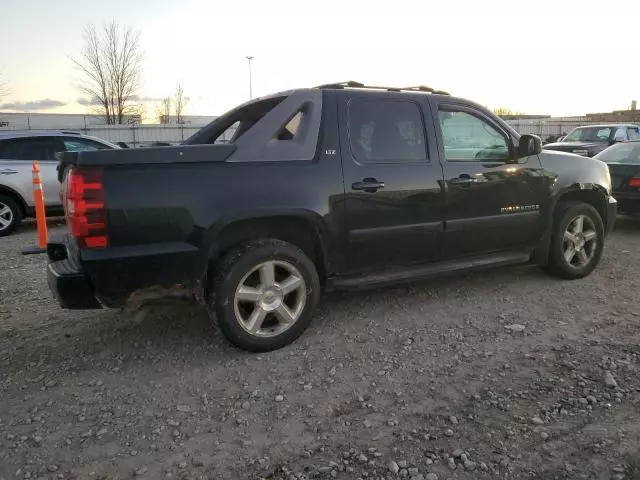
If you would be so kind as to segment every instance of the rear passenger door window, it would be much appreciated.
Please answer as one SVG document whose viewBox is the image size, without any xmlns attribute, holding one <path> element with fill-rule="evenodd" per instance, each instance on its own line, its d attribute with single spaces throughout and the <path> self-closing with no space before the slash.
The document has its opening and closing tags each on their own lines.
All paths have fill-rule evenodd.
<svg viewBox="0 0 640 480">
<path fill-rule="evenodd" d="M 41 161 L 45 161 L 49 160 L 56 161 L 55 154 L 64 150 L 64 146 L 61 140 L 55 137 L 33 137 L 29 138 L 20 138 L 5 140 L 0 144 L 0 159 L 32 161 L 36 160 Z"/>
<path fill-rule="evenodd" d="M 362 164 L 371 163 L 401 163 L 426 162 L 428 158 L 422 116 L 418 105 L 412 101 L 390 100 L 375 100 L 353 99 L 350 103 L 348 111 L 348 128 L 351 153 L 357 162 Z"/>
</svg>

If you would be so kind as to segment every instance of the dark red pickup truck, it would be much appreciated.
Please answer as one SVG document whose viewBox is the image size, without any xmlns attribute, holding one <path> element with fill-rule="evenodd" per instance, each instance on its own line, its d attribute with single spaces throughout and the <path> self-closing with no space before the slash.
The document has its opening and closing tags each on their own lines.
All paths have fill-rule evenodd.
<svg viewBox="0 0 640 480">
<path fill-rule="evenodd" d="M 190 295 L 207 305 L 226 336 L 237 346 L 254 351 L 276 349 L 296 339 L 308 325 L 322 289 L 367 287 L 501 265 L 535 262 L 549 272 L 567 279 L 581 278 L 595 269 L 616 214 L 608 168 L 600 161 L 567 153 L 542 152 L 539 138 L 517 133 L 499 118 L 479 105 L 424 87 L 405 89 L 369 87 L 353 82 L 285 92 L 248 102 L 217 119 L 180 146 L 61 154 L 61 171 L 67 171 L 64 190 L 69 235 L 48 245 L 50 287 L 64 308 L 118 307 L 163 296 Z M 230 143 L 218 143 L 229 131 L 234 131 Z"/>
</svg>

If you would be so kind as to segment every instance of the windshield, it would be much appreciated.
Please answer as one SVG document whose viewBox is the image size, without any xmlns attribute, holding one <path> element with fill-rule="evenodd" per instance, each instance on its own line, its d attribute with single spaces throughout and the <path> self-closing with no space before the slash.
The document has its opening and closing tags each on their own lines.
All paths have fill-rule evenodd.
<svg viewBox="0 0 640 480">
<path fill-rule="evenodd" d="M 640 164 L 640 142 L 635 142 L 633 143 L 620 143 L 608 148 L 596 156 L 597 159 L 607 163 L 623 163 Z"/>
<path fill-rule="evenodd" d="M 612 129 L 611 127 L 582 127 L 572 130 L 563 140 L 563 142 L 603 142 L 608 141 L 611 135 Z"/>
</svg>

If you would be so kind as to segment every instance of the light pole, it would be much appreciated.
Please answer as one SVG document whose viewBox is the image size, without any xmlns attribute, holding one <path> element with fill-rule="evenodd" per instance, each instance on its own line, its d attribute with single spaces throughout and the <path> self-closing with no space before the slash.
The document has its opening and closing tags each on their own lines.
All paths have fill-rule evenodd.
<svg viewBox="0 0 640 480">
<path fill-rule="evenodd" d="M 249 89 L 250 99 L 252 99 L 252 79 L 251 60 L 255 57 L 251 56 L 248 56 L 244 57 L 248 60 L 249 72 Z"/>
</svg>

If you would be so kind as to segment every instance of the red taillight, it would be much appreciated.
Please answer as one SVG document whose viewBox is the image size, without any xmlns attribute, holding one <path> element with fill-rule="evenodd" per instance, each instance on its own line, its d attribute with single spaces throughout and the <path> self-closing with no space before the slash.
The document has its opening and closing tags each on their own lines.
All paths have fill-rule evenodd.
<svg viewBox="0 0 640 480">
<path fill-rule="evenodd" d="M 635 177 L 637 178 L 631 178 L 628 182 L 628 186 L 634 188 L 640 188 L 640 177 Z"/>
<path fill-rule="evenodd" d="M 104 201 L 104 193 L 102 181 L 102 172 L 101 168 L 85 167 L 70 168 L 66 179 L 65 200 L 65 210 L 68 227 L 72 236 L 77 240 L 79 247 L 88 249 L 103 248 L 108 247 L 108 238 L 106 228 L 106 213 Z"/>
</svg>

